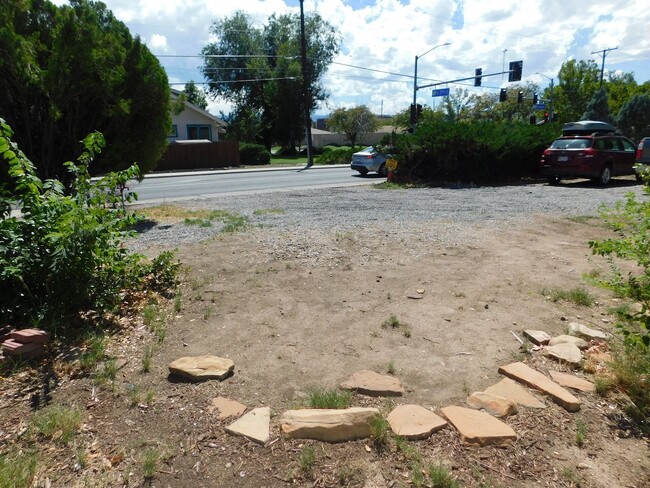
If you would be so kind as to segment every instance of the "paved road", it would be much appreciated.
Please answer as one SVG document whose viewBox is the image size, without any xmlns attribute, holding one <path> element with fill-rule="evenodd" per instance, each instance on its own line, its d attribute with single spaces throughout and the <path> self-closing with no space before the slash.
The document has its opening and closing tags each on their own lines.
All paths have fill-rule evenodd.
<svg viewBox="0 0 650 488">
<path fill-rule="evenodd" d="M 277 191 L 364 185 L 376 183 L 383 179 L 373 174 L 362 178 L 357 172 L 351 171 L 348 165 L 339 165 L 335 166 L 316 166 L 305 170 L 301 167 L 242 170 L 205 171 L 186 173 L 169 173 L 161 175 L 148 175 L 141 183 L 133 182 L 129 188 L 136 192 L 141 202 L 173 201 L 194 198 L 200 198 L 222 194 L 262 193 Z"/>
</svg>

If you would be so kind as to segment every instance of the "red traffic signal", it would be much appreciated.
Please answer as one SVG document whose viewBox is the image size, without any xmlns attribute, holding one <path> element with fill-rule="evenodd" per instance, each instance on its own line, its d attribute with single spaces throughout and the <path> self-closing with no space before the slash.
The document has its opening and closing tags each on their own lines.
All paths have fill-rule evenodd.
<svg viewBox="0 0 650 488">
<path fill-rule="evenodd" d="M 501 88 L 503 89 L 500 89 L 499 100 L 501 102 L 505 102 L 507 99 L 507 91 L 505 88 Z"/>
</svg>

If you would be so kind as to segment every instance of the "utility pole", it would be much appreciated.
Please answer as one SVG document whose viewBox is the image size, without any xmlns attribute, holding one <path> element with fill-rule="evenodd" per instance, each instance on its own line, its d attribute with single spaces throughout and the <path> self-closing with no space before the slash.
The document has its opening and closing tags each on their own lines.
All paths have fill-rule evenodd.
<svg viewBox="0 0 650 488">
<path fill-rule="evenodd" d="M 300 21 L 301 43 L 301 65 L 304 113 L 304 119 L 307 149 L 307 169 L 313 165 L 313 155 L 311 129 L 311 115 L 310 117 L 311 100 L 309 94 L 309 81 L 307 77 L 308 72 L 307 65 L 307 59 L 304 14 L 304 0 L 300 0 Z"/>
<path fill-rule="evenodd" d="M 600 87 L 602 87 L 603 83 L 604 70 L 605 60 L 606 56 L 610 51 L 618 49 L 618 46 L 617 46 L 613 48 L 608 48 L 598 51 L 591 52 L 591 54 L 600 54 L 602 57 L 601 71 L 600 80 Z"/>
<path fill-rule="evenodd" d="M 508 49 L 503 49 L 503 53 L 502 68 L 502 72 L 506 72 L 505 71 L 505 58 L 507 50 Z M 502 74 L 502 81 L 503 79 L 503 73 Z"/>
</svg>

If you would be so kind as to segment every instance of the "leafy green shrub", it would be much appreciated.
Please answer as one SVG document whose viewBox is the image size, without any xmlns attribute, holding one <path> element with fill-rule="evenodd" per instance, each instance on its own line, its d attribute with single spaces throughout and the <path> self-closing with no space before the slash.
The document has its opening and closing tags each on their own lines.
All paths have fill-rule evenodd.
<svg viewBox="0 0 650 488">
<path fill-rule="evenodd" d="M 270 163 L 271 155 L 267 149 L 262 145 L 256 144 L 249 144 L 245 143 L 239 145 L 240 164 L 245 165 L 265 165 Z"/>
<path fill-rule="evenodd" d="M 355 151 L 354 149 L 340 148 L 324 147 L 321 155 L 317 158 L 316 163 L 322 165 L 345 164 L 349 164 L 352 159 L 352 155 Z"/>
<path fill-rule="evenodd" d="M 395 137 L 396 153 L 399 159 L 398 174 L 409 176 L 411 180 L 423 182 L 448 181 L 481 182 L 490 182 L 516 179 L 537 174 L 540 155 L 560 131 L 558 126 L 554 124 L 535 126 L 519 123 L 497 123 L 489 121 L 474 121 L 457 123 L 431 118 L 421 123 L 414 134 L 403 134 Z"/>
<path fill-rule="evenodd" d="M 646 432 L 650 432 L 648 421 L 650 417 L 650 238 L 650 200 L 639 201 L 633 193 L 629 193 L 624 202 L 619 202 L 612 208 L 602 207 L 601 211 L 606 223 L 616 231 L 619 237 L 589 243 L 594 254 L 605 256 L 610 260 L 611 274 L 607 277 L 595 279 L 597 283 L 611 290 L 620 297 L 626 298 L 640 306 L 621 307 L 617 309 L 618 322 L 617 327 L 624 337 L 624 344 L 614 350 L 613 360 L 610 366 L 614 373 L 617 387 L 625 391 L 634 404 L 628 412 Z M 636 270 L 624 274 L 616 263 L 615 258 L 636 262 Z M 650 195 L 649 181 L 645 179 L 644 193 Z"/>
<path fill-rule="evenodd" d="M 73 178 L 67 190 L 60 181 L 54 180 L 43 181 L 38 177 L 34 166 L 11 139 L 12 129 L 0 118 L 0 158 L 8 167 L 11 184 L 0 187 L 0 303 L 0 324 L 38 324 L 55 332 L 57 324 L 78 317 L 83 312 L 116 311 L 128 291 L 146 290 L 148 286 L 158 289 L 175 284 L 178 264 L 172 262 L 172 255 L 166 252 L 146 265 L 142 255 L 131 253 L 121 244 L 138 218 L 126 211 L 125 204 L 137 197 L 125 189 L 128 181 L 139 177 L 139 168 L 135 165 L 126 170 L 108 175 L 97 181 L 91 181 L 88 168 L 105 144 L 101 133 L 92 133 L 82 141 L 85 148 L 77 163 L 64 163 Z M 22 216 L 11 216 L 11 205 L 16 205 Z"/>
</svg>

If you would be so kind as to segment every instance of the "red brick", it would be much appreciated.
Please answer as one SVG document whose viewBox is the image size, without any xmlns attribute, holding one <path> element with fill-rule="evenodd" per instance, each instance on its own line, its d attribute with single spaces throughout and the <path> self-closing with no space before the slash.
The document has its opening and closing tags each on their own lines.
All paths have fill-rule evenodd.
<svg viewBox="0 0 650 488">
<path fill-rule="evenodd" d="M 2 348 L 5 354 L 11 356 L 20 356 L 25 358 L 30 357 L 38 357 L 44 353 L 42 345 L 33 343 L 23 344 L 11 339 L 6 339 L 1 345 Z"/>
<path fill-rule="evenodd" d="M 43 344 L 49 342 L 50 335 L 48 332 L 38 329 L 33 329 L 28 329 L 18 330 L 11 332 L 11 338 L 16 341 L 25 344 L 30 343 L 39 344 Z"/>
</svg>

